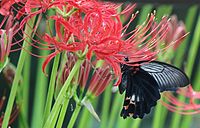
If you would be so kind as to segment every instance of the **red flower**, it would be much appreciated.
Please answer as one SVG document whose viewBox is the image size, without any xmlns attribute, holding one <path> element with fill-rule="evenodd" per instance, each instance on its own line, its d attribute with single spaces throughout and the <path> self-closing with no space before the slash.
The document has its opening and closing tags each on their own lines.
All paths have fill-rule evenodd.
<svg viewBox="0 0 200 128">
<path fill-rule="evenodd" d="M 180 44 L 186 36 L 187 35 L 185 25 L 182 21 L 178 21 L 177 17 L 174 15 L 170 17 L 169 26 L 169 30 L 166 36 L 165 42 L 166 41 L 168 43 L 172 42 L 176 42 L 174 46 L 174 49 L 176 49 Z"/>
<path fill-rule="evenodd" d="M 90 93 L 96 96 L 100 95 L 102 93 L 112 80 L 112 77 L 109 66 L 105 67 L 101 67 L 96 69 L 95 68 L 92 76 L 90 80 L 89 75 L 92 68 L 92 64 L 89 62 L 91 61 L 85 60 L 81 67 L 79 75 L 79 82 L 80 86 L 84 89 L 85 89 L 87 85 L 88 87 L 88 89 Z M 88 81 L 88 79 L 89 80 L 89 84 Z M 88 83 L 88 86 L 87 84 Z"/>
<path fill-rule="evenodd" d="M 177 48 L 186 36 L 187 35 L 185 25 L 183 22 L 179 21 L 178 20 L 176 16 L 174 15 L 169 18 L 170 20 L 168 22 L 168 30 L 166 34 L 164 35 L 166 35 L 163 39 L 163 40 L 165 43 L 165 45 L 171 46 L 173 45 L 174 50 Z M 156 26 L 157 28 L 157 24 L 155 21 L 154 24 L 152 27 L 153 30 Z M 152 32 L 153 36 L 158 32 L 156 30 L 153 34 Z"/>
<path fill-rule="evenodd" d="M 0 63 L 3 63 L 8 55 L 9 55 L 12 44 L 13 37 L 17 32 L 19 29 L 17 27 L 18 24 L 14 22 L 14 19 L 12 15 L 8 16 L 6 16 L 3 20 L 0 25 Z M 5 26 L 3 29 L 4 24 Z"/>
<path fill-rule="evenodd" d="M 10 14 L 10 10 L 11 6 L 15 3 L 15 0 L 2 0 L 0 4 L 0 14 L 3 15 L 9 15 Z"/>
<path fill-rule="evenodd" d="M 131 59 L 129 60 L 135 62 L 145 60 L 152 60 L 156 58 L 156 56 L 160 50 L 156 51 L 153 51 L 157 46 L 166 34 L 168 30 L 168 22 L 167 18 L 163 18 L 163 19 L 152 31 L 151 28 L 155 19 L 153 14 L 151 14 L 149 20 L 146 21 L 146 24 L 139 26 L 134 30 L 130 32 L 125 34 L 126 31 L 130 24 L 134 19 L 136 15 L 132 17 L 127 25 L 123 27 L 120 17 L 121 13 L 117 13 L 116 8 L 120 6 L 110 3 L 106 3 L 106 4 L 94 1 L 89 1 L 91 5 L 96 5 L 94 6 L 87 6 L 88 9 L 82 8 L 78 11 L 70 16 L 69 18 L 65 19 L 59 16 L 54 16 L 53 18 L 55 21 L 56 28 L 60 28 L 60 23 L 64 28 L 64 33 L 67 33 L 67 37 L 65 39 L 69 39 L 70 36 L 73 36 L 73 40 L 68 41 L 66 40 L 63 43 L 64 37 L 60 37 L 61 30 L 55 29 L 59 37 L 59 41 L 52 37 L 46 34 L 45 38 L 47 42 L 54 45 L 57 51 L 49 56 L 49 58 L 55 56 L 58 51 L 70 51 L 74 52 L 77 51 L 84 51 L 88 47 L 87 58 L 90 61 L 91 56 L 95 55 L 97 59 L 105 60 L 107 64 L 108 64 L 112 67 L 114 71 L 116 76 L 120 77 L 117 85 L 120 83 L 121 78 L 121 74 L 120 63 L 126 63 L 123 58 L 127 57 Z M 87 5 L 83 3 L 79 4 L 79 8 Z M 125 12 L 132 9 L 134 5 L 127 8 Z M 157 33 L 153 36 L 151 34 L 156 32 Z M 47 60 L 44 66 L 48 63 Z"/>
<path fill-rule="evenodd" d="M 161 102 L 164 106 L 168 108 L 170 111 L 175 112 L 186 115 L 197 114 L 199 114 L 200 112 L 200 105 L 197 100 L 199 100 L 200 98 L 200 93 L 193 90 L 191 85 L 190 87 L 189 85 L 189 87 L 181 89 L 180 89 L 176 92 L 187 99 L 183 101 L 182 101 L 170 93 L 165 93 L 164 96 L 165 102 L 163 99 Z"/>
<path fill-rule="evenodd" d="M 14 4 L 19 3 L 23 3 L 27 0 L 1 0 L 0 7 L 0 14 L 6 16 L 7 16 L 12 13 L 11 10 L 11 8 Z"/>
</svg>

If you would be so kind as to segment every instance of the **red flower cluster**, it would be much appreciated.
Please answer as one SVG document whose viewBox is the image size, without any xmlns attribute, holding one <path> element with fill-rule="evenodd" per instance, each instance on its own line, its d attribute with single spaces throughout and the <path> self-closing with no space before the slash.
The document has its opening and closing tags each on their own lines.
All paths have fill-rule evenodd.
<svg viewBox="0 0 200 128">
<path fill-rule="evenodd" d="M 191 85 L 186 88 L 180 89 L 177 91 L 177 95 L 178 94 L 185 97 L 185 99 L 184 101 L 179 99 L 170 93 L 168 93 L 164 94 L 164 99 L 166 99 L 161 101 L 161 102 L 164 106 L 170 110 L 170 111 L 175 112 L 186 115 L 197 114 L 199 114 L 200 112 L 200 104 L 199 106 L 198 102 L 200 98 L 200 93 L 193 90 L 192 86 Z"/>
<path fill-rule="evenodd" d="M 50 55 L 49 56 L 44 63 L 43 70 L 44 70 L 49 61 L 57 54 L 62 51 L 68 51 L 72 52 L 81 51 L 82 53 L 87 50 L 86 56 L 89 61 L 94 54 L 98 60 L 103 60 L 112 67 L 117 77 L 121 77 L 121 71 L 119 63 L 126 63 L 124 60 L 125 57 L 129 57 L 131 61 L 138 62 L 136 61 L 146 60 L 151 61 L 149 60 L 155 59 L 155 55 L 160 51 L 153 51 L 154 49 L 163 38 L 168 30 L 168 21 L 165 17 L 158 26 L 151 30 L 151 26 L 153 25 L 155 17 L 151 14 L 145 24 L 143 24 L 130 32 L 126 33 L 127 30 L 130 24 L 134 19 L 136 15 L 133 15 L 128 24 L 124 26 L 124 28 L 119 16 L 133 9 L 135 5 L 129 6 L 121 13 L 117 13 L 116 9 L 120 6 L 115 4 L 109 3 L 105 3 L 97 2 L 92 0 L 90 1 L 79 1 L 79 4 L 71 2 L 67 2 L 71 7 L 75 8 L 72 14 L 66 18 L 59 15 L 54 16 L 50 17 L 55 21 L 55 26 L 57 37 L 53 37 L 48 34 L 45 34 L 44 39 L 47 43 L 55 47 L 55 52 Z M 151 34 L 157 32 L 153 37 Z M 119 84 L 121 79 L 118 80 L 117 85 Z"/>
</svg>

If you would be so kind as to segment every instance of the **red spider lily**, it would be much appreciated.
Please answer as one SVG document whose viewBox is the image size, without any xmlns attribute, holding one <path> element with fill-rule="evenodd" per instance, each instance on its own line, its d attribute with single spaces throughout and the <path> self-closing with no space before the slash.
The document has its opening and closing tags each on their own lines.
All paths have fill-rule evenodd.
<svg viewBox="0 0 200 128">
<path fill-rule="evenodd" d="M 167 46 L 168 45 L 171 44 L 171 45 L 173 44 L 174 51 L 177 48 L 186 36 L 187 35 L 185 25 L 183 22 L 179 21 L 178 20 L 176 16 L 174 15 L 169 18 L 170 19 L 168 23 L 168 33 L 167 31 L 165 38 L 164 36 L 163 40 Z M 152 27 L 153 30 L 156 26 L 157 28 L 157 24 L 155 21 L 154 24 Z M 158 32 L 155 32 L 151 34 L 153 34 L 153 35 L 157 33 Z"/>
<path fill-rule="evenodd" d="M 15 23 L 14 24 L 14 19 L 12 15 L 5 17 L 1 23 L 0 26 L 0 62 L 2 63 L 4 62 L 6 57 L 8 57 L 8 55 L 9 55 L 12 43 L 13 37 L 16 33 L 18 30 L 17 25 L 19 24 Z M 3 29 L 3 25 L 5 24 L 5 26 Z"/>
<path fill-rule="evenodd" d="M 154 22 L 154 15 L 152 14 L 146 24 L 139 26 L 134 30 L 126 34 L 124 34 L 129 26 L 129 25 L 134 19 L 136 15 L 133 15 L 130 21 L 127 25 L 123 27 L 122 23 L 120 20 L 120 14 L 116 10 L 116 5 L 111 4 L 111 8 L 107 9 L 104 7 L 108 7 L 109 3 L 107 5 L 95 2 L 95 3 L 98 8 L 92 7 L 92 10 L 84 12 L 79 11 L 76 13 L 70 16 L 67 20 L 59 16 L 55 16 L 53 17 L 55 21 L 63 26 L 65 31 L 67 31 L 68 35 L 66 39 L 69 39 L 69 34 L 73 36 L 74 40 L 71 40 L 70 43 L 66 42 L 62 42 L 63 38 L 60 38 L 58 31 L 58 35 L 61 41 L 58 41 L 53 37 L 46 35 L 46 41 L 50 43 L 55 45 L 56 49 L 60 51 L 72 51 L 72 52 L 85 50 L 86 46 L 88 48 L 87 57 L 89 60 L 93 54 L 96 55 L 97 59 L 101 59 L 106 61 L 113 69 L 115 73 L 115 75 L 121 77 L 121 71 L 119 63 L 125 63 L 124 58 L 128 56 L 131 60 L 135 62 L 143 60 L 149 60 L 155 59 L 156 54 L 161 50 L 153 51 L 153 50 L 160 42 L 166 34 L 168 30 L 168 22 L 167 18 L 163 18 L 163 20 L 152 31 L 151 28 Z M 121 79 L 118 80 L 117 85 L 119 84 Z M 151 35 L 156 32 L 155 36 L 151 36 Z M 56 55 L 52 54 L 49 58 Z M 44 66 L 48 63 L 49 62 L 45 61 L 46 62 Z M 102 9 L 105 8 L 106 12 Z M 60 28 L 59 26 L 55 28 Z M 81 15 L 84 14 L 84 17 Z M 55 25 L 58 26 L 58 24 Z"/>
<path fill-rule="evenodd" d="M 200 112 L 200 104 L 196 103 L 199 101 L 200 97 L 200 93 L 193 90 L 191 85 L 190 87 L 189 85 L 189 87 L 181 89 L 180 89 L 176 92 L 187 99 L 183 101 L 182 101 L 176 97 L 174 96 L 170 93 L 166 93 L 164 96 L 165 101 L 162 100 L 161 103 L 170 110 L 170 111 L 175 112 L 186 115 L 197 114 L 199 114 Z M 165 102 L 166 101 L 168 102 Z"/>
<path fill-rule="evenodd" d="M 166 36 L 165 42 L 166 41 L 168 43 L 172 42 L 176 42 L 174 46 L 174 49 L 176 49 L 180 44 L 183 40 L 186 35 L 186 31 L 185 24 L 183 22 L 179 21 L 178 20 L 176 16 L 174 15 L 170 17 L 171 21 L 170 19 L 169 26 L 169 30 Z"/>
<path fill-rule="evenodd" d="M 151 15 L 149 20 L 146 25 L 147 26 L 140 26 L 131 32 L 130 31 L 131 36 L 125 40 L 121 40 L 127 36 L 128 35 L 123 35 L 122 32 L 123 28 L 118 16 L 105 17 L 101 16 L 101 13 L 97 12 L 93 12 L 86 14 L 85 17 L 82 22 L 79 22 L 80 27 L 76 28 L 80 30 L 76 30 L 72 33 L 80 32 L 82 33 L 73 34 L 77 37 L 75 39 L 79 40 L 79 42 L 83 43 L 88 46 L 89 46 L 89 49 L 87 55 L 88 60 L 92 55 L 94 52 L 98 59 L 100 59 L 105 60 L 108 64 L 112 66 L 116 76 L 120 76 L 121 72 L 121 70 L 119 66 L 119 63 L 126 63 L 123 58 L 128 56 L 131 60 L 135 62 L 143 60 L 150 60 L 156 57 L 154 56 L 160 51 L 150 51 L 157 46 L 161 39 L 165 36 L 167 29 L 167 20 L 163 19 L 159 25 L 153 30 L 148 34 L 150 27 L 152 24 L 154 19 L 154 15 Z M 154 35 L 151 39 L 147 40 L 152 32 L 157 31 L 158 27 L 160 29 L 156 35 L 160 34 L 160 37 L 156 40 Z M 95 25 L 95 21 L 98 21 L 99 25 Z M 142 44 L 143 46 L 141 47 L 138 46 Z M 66 23 L 61 21 L 62 24 Z M 76 23 L 82 20 L 78 20 Z M 119 84 L 119 80 L 117 84 Z M 74 27 L 75 29 L 75 24 Z"/>
</svg>

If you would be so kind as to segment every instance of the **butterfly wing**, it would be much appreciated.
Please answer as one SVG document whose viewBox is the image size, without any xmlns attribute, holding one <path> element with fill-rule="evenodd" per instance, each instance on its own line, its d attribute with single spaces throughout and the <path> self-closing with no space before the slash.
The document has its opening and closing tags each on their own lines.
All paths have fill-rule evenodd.
<svg viewBox="0 0 200 128">
<path fill-rule="evenodd" d="M 159 87 L 161 92 L 166 91 L 174 91 L 178 89 L 180 87 L 184 87 L 188 85 L 189 84 L 189 80 L 187 76 L 184 72 L 177 68 L 173 66 L 166 63 L 161 62 L 157 61 L 153 61 L 149 63 L 145 63 L 141 64 L 140 68 L 147 72 L 155 79 Z"/>
<path fill-rule="evenodd" d="M 153 106 L 155 106 L 158 99 L 159 101 L 160 97 L 160 91 L 170 91 L 175 90 L 180 87 L 184 87 L 188 85 L 189 84 L 189 80 L 185 73 L 183 72 L 179 69 L 171 65 L 161 62 L 155 61 L 154 61 L 147 63 L 143 62 L 139 62 L 141 66 L 135 67 L 133 67 L 125 65 L 123 67 L 122 81 L 120 85 L 119 86 L 119 90 L 121 94 L 126 90 L 126 91 L 123 108 L 121 112 L 121 116 L 124 118 L 128 117 L 139 118 L 143 118 L 145 114 L 148 114 Z"/>
<path fill-rule="evenodd" d="M 149 113 L 152 107 L 156 105 L 157 100 L 160 99 L 159 87 L 153 77 L 150 75 L 145 71 L 141 69 L 135 73 L 134 72 L 133 70 L 128 70 L 122 74 L 125 76 L 122 82 L 125 81 L 125 77 L 127 82 L 123 82 L 126 83 L 126 91 L 123 108 L 121 112 L 121 116 L 124 118 L 128 117 L 139 118 L 143 118 L 145 114 Z"/>
</svg>

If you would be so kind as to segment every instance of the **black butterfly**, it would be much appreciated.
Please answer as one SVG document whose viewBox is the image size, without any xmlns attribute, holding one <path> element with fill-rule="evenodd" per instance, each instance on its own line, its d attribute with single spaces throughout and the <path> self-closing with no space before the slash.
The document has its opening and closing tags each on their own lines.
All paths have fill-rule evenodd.
<svg viewBox="0 0 200 128">
<path fill-rule="evenodd" d="M 148 114 L 153 106 L 155 106 L 158 99 L 159 101 L 160 97 L 160 92 L 167 91 L 174 91 L 180 87 L 184 87 L 188 85 L 189 84 L 189 80 L 185 73 L 183 72 L 179 69 L 173 66 L 166 63 L 155 61 L 151 61 L 153 62 L 136 62 L 141 65 L 139 66 L 130 66 L 123 64 L 121 65 L 122 75 L 122 81 L 119 86 L 119 91 L 121 95 L 126 90 L 125 97 L 122 111 L 121 112 L 121 116 L 124 118 L 130 117 L 137 118 L 143 118 L 145 114 Z"/>
</svg>

